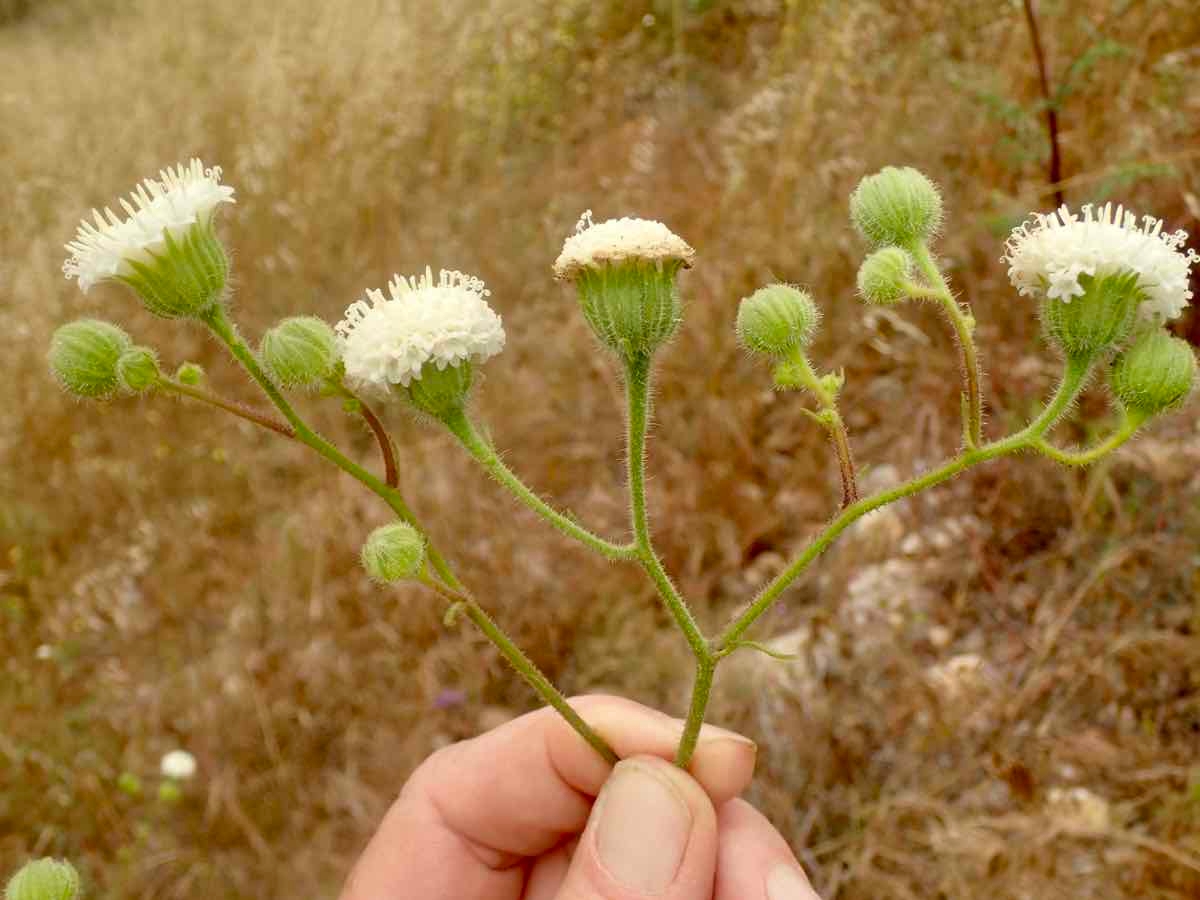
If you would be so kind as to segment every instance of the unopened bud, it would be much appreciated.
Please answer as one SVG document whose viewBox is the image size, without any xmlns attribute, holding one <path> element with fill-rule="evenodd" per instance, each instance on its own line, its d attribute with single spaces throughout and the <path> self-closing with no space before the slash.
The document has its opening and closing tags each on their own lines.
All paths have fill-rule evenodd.
<svg viewBox="0 0 1200 900">
<path fill-rule="evenodd" d="M 117 376 L 120 387 L 129 393 L 140 393 L 148 390 L 155 386 L 161 376 L 155 352 L 149 348 L 141 346 L 135 346 L 124 351 L 117 361 Z"/>
<path fill-rule="evenodd" d="M 869 303 L 884 305 L 894 303 L 904 299 L 908 296 L 908 288 L 913 270 L 913 260 L 907 251 L 895 246 L 888 246 L 871 253 L 860 266 L 857 276 L 857 285 L 860 296 Z"/>
<path fill-rule="evenodd" d="M 425 556 L 425 541 L 421 534 L 411 525 L 400 521 L 376 528 L 369 536 L 361 551 L 362 564 L 370 576 L 377 581 L 388 583 L 417 577 L 422 572 Z"/>
<path fill-rule="evenodd" d="M 337 343 L 333 329 L 318 317 L 306 316 L 286 319 L 265 333 L 260 344 L 260 352 L 264 365 L 279 384 L 287 388 L 311 387 L 318 386 L 333 373 L 339 359 Z"/>
<path fill-rule="evenodd" d="M 200 365 L 192 362 L 185 362 L 179 366 L 175 374 L 175 379 L 183 384 L 191 386 L 196 386 L 202 383 L 204 379 L 204 370 Z"/>
<path fill-rule="evenodd" d="M 777 284 L 762 288 L 740 302 L 735 329 L 742 345 L 754 352 L 781 358 L 810 344 L 820 320 L 820 313 L 810 294 L 789 285 Z"/>
<path fill-rule="evenodd" d="M 48 358 L 51 370 L 57 380 L 65 389 L 78 396 L 93 399 L 102 399 L 111 396 L 118 388 L 117 363 L 121 356 L 131 345 L 131 339 L 121 328 L 107 322 L 91 319 L 82 319 L 61 326 L 53 334 Z"/>
<path fill-rule="evenodd" d="M 43 858 L 26 863 L 9 881 L 4 896 L 6 900 L 74 900 L 80 895 L 80 878 L 74 866 L 69 861 Z"/>
<path fill-rule="evenodd" d="M 1175 337 L 1160 329 L 1155 329 L 1142 335 L 1116 359 L 1110 373 L 1110 384 L 1116 397 L 1127 409 L 1149 416 L 1169 410 L 1183 403 L 1191 391 L 1195 377 L 1196 362 L 1192 347 L 1185 341 Z"/>
<path fill-rule="evenodd" d="M 937 233 L 942 221 L 942 202 L 938 188 L 924 174 L 911 167 L 900 168 L 888 166 L 877 173 L 862 179 L 850 198 L 850 214 L 855 227 L 868 242 L 877 247 L 892 245 L 905 246 L 927 242 Z"/>
</svg>

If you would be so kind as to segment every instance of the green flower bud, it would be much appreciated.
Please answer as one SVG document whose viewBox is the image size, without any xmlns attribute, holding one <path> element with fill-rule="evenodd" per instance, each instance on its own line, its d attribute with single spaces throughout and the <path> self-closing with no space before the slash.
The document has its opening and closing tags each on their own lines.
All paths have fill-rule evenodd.
<svg viewBox="0 0 1200 900">
<path fill-rule="evenodd" d="M 119 386 L 117 368 L 118 359 L 132 344 L 130 337 L 119 327 L 103 321 L 91 319 L 81 319 L 59 327 L 52 336 L 48 359 L 51 370 L 60 385 L 77 396 L 93 399 L 104 399 L 115 393 Z"/>
<path fill-rule="evenodd" d="M 877 247 L 892 245 L 907 246 L 928 241 L 937 233 L 942 221 L 942 202 L 938 188 L 922 173 L 911 167 L 900 168 L 888 166 L 877 173 L 862 179 L 850 198 L 850 214 L 855 227 L 868 242 Z"/>
<path fill-rule="evenodd" d="M 625 360 L 649 355 L 673 336 L 682 318 L 682 306 L 676 283 L 676 276 L 683 264 L 679 261 L 655 262 L 633 260 L 580 270 L 575 280 L 584 316 L 597 338 Z"/>
<path fill-rule="evenodd" d="M 1192 347 L 1186 342 L 1158 328 L 1143 334 L 1116 359 L 1109 375 L 1110 384 L 1116 397 L 1129 410 L 1149 416 L 1169 410 L 1183 403 L 1191 391 L 1195 377 L 1196 362 Z"/>
<path fill-rule="evenodd" d="M 596 224 L 587 210 L 576 225 L 576 232 L 566 240 L 554 267 L 557 278 L 576 282 L 583 314 L 597 338 L 627 363 L 648 357 L 674 334 L 683 315 L 676 283 L 678 271 L 691 265 L 695 251 L 661 222 L 637 218 L 612 219 Z"/>
<path fill-rule="evenodd" d="M 202 383 L 204 379 L 204 370 L 200 365 L 192 362 L 185 362 L 178 367 L 174 376 L 176 380 L 183 384 L 191 386 L 196 386 Z"/>
<path fill-rule="evenodd" d="M 116 369 L 118 382 L 122 389 L 131 393 L 140 393 L 148 390 L 155 386 L 161 376 L 156 355 L 152 349 L 141 346 L 135 346 L 126 350 L 118 359 Z"/>
<path fill-rule="evenodd" d="M 216 234 L 210 217 L 194 223 L 178 238 L 173 238 L 168 228 L 164 230 L 164 246 L 161 252 L 147 252 L 147 259 L 140 261 L 131 258 L 126 260 L 131 273 L 114 276 L 134 289 L 149 312 L 165 318 L 200 317 L 211 311 L 223 298 L 230 264 L 225 250 Z"/>
<path fill-rule="evenodd" d="M 376 528 L 369 536 L 361 551 L 362 564 L 370 576 L 377 581 L 388 583 L 417 577 L 423 569 L 425 554 L 425 539 L 412 525 L 400 521 Z"/>
<path fill-rule="evenodd" d="M 450 365 L 440 369 L 435 362 L 428 362 L 423 366 L 419 377 L 412 379 L 406 387 L 396 386 L 396 390 L 404 392 L 414 408 L 443 422 L 455 417 L 463 410 L 473 383 L 473 364 L 467 359 L 455 365 Z"/>
<path fill-rule="evenodd" d="M 157 791 L 157 797 L 159 801 L 165 805 L 173 805 L 178 803 L 182 799 L 183 795 L 182 789 L 177 781 L 170 779 L 166 779 L 159 784 Z"/>
<path fill-rule="evenodd" d="M 913 270 L 913 261 L 909 253 L 899 247 L 887 246 L 874 252 L 867 257 L 860 267 L 857 276 L 857 285 L 860 296 L 869 303 L 883 305 L 891 304 L 907 298 L 907 286 L 911 279 Z"/>
<path fill-rule="evenodd" d="M 780 357 L 788 355 L 791 351 L 805 347 L 811 342 L 820 319 L 820 313 L 810 294 L 789 285 L 777 284 L 759 289 L 740 303 L 736 323 L 736 330 L 740 341 L 749 351 Z"/>
<path fill-rule="evenodd" d="M 80 895 L 80 879 L 77 871 L 69 861 L 43 858 L 26 863 L 9 881 L 4 896 L 6 900 L 74 900 Z"/>
<path fill-rule="evenodd" d="M 287 318 L 265 333 L 260 343 L 260 355 L 265 366 L 278 383 L 287 388 L 310 387 L 318 386 L 332 374 L 339 359 L 339 353 L 336 338 L 332 328 L 317 316 Z"/>
<path fill-rule="evenodd" d="M 1048 336 L 1071 357 L 1091 357 L 1117 346 L 1128 338 L 1133 329 L 1139 304 L 1143 298 L 1138 286 L 1136 272 L 1096 277 L 1082 275 L 1079 282 L 1085 293 L 1066 301 L 1055 299 L 1045 300 L 1042 307 L 1042 317 Z"/>
</svg>

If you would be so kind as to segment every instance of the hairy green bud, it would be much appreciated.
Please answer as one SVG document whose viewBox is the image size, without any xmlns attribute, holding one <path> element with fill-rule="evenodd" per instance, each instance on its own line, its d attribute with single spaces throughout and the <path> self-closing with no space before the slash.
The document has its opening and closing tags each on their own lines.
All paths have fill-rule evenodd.
<svg viewBox="0 0 1200 900">
<path fill-rule="evenodd" d="M 176 380 L 183 384 L 191 386 L 197 386 L 203 382 L 204 378 L 204 370 L 199 364 L 191 362 L 185 362 L 178 367 L 174 376 Z"/>
<path fill-rule="evenodd" d="M 910 167 L 899 168 L 888 166 L 877 173 L 862 179 L 850 198 L 850 216 L 857 230 L 872 246 L 881 247 L 891 245 L 908 246 L 929 241 L 940 229 L 943 211 L 940 192 L 933 182 L 918 170 Z"/>
<path fill-rule="evenodd" d="M 51 338 L 48 360 L 53 375 L 63 388 L 78 396 L 91 399 L 103 399 L 112 396 L 119 388 L 117 365 L 122 354 L 133 344 L 126 332 L 111 323 L 92 319 L 81 319 L 59 327 Z"/>
<path fill-rule="evenodd" d="M 1164 330 L 1154 329 L 1143 334 L 1115 360 L 1109 375 L 1110 385 L 1118 400 L 1128 409 L 1146 415 L 1160 414 L 1182 404 L 1190 393 L 1195 379 L 1196 361 L 1192 348 L 1186 341 L 1172 336 Z"/>
<path fill-rule="evenodd" d="M 413 526 L 403 522 L 396 522 L 377 528 L 370 534 L 361 551 L 362 564 L 370 576 L 377 581 L 388 583 L 417 577 L 422 570 L 425 558 L 425 539 Z"/>
<path fill-rule="evenodd" d="M 164 231 L 165 245 L 161 252 L 150 253 L 144 261 L 126 259 L 131 274 L 114 276 L 134 289 L 148 311 L 165 318 L 201 317 L 211 311 L 223 298 L 230 265 L 225 250 L 216 234 L 210 217 L 191 225 L 179 238 L 173 237 L 168 229 Z"/>
<path fill-rule="evenodd" d="M 913 260 L 908 252 L 897 246 L 888 246 L 871 253 L 860 266 L 857 276 L 857 286 L 860 296 L 869 303 L 881 305 L 893 304 L 908 297 L 907 288 L 913 273 Z"/>
<path fill-rule="evenodd" d="M 737 314 L 736 329 L 739 340 L 750 351 L 777 357 L 784 357 L 794 350 L 803 348 L 810 344 L 820 320 L 820 313 L 812 297 L 807 293 L 790 285 L 776 284 L 759 289 L 741 301 Z"/>
<path fill-rule="evenodd" d="M 673 336 L 682 318 L 682 308 L 675 277 L 685 263 L 674 259 L 659 261 L 632 259 L 581 269 L 575 276 L 582 311 L 593 332 L 601 342 L 626 360 L 648 356 Z"/>
<path fill-rule="evenodd" d="M 143 346 L 135 346 L 123 351 L 117 362 L 116 371 L 119 384 L 122 390 L 132 393 L 140 393 L 149 390 L 155 386 L 161 376 L 155 352 L 151 349 Z"/>
<path fill-rule="evenodd" d="M 455 417 L 464 409 L 474 380 L 474 366 L 468 359 L 456 364 L 440 368 L 433 361 L 423 365 L 419 378 L 413 378 L 406 387 L 397 386 L 395 390 L 402 391 L 415 409 L 443 422 Z"/>
<path fill-rule="evenodd" d="M 335 335 L 332 328 L 318 317 L 305 316 L 285 319 L 264 334 L 260 344 L 260 354 L 267 369 L 278 383 L 287 388 L 311 387 L 318 386 L 333 373 L 339 359 L 339 352 Z"/>
<path fill-rule="evenodd" d="M 1097 277 L 1079 276 L 1084 293 L 1067 301 L 1052 298 L 1043 302 L 1042 317 L 1048 336 L 1070 357 L 1091 357 L 1116 347 L 1129 337 L 1133 329 L 1139 304 L 1143 298 L 1138 286 L 1136 272 Z"/>
<path fill-rule="evenodd" d="M 77 871 L 69 861 L 50 858 L 44 858 L 28 862 L 9 881 L 4 894 L 5 900 L 75 900 L 80 894 L 80 879 Z"/>
</svg>

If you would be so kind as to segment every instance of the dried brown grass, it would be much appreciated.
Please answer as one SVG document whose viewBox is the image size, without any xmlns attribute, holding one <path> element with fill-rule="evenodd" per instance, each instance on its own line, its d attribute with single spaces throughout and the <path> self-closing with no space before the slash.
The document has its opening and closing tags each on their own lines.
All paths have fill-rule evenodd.
<svg viewBox="0 0 1200 900">
<path fill-rule="evenodd" d="M 846 371 L 848 417 L 866 477 L 880 484 L 944 456 L 955 445 L 955 359 L 941 322 L 924 310 L 865 315 L 849 288 L 862 250 L 845 222 L 844 200 L 859 176 L 887 162 L 917 164 L 945 186 L 952 224 L 941 249 L 976 312 L 990 372 L 991 430 L 1016 424 L 1055 377 L 1028 304 L 1011 298 L 997 260 L 1004 223 L 1046 201 L 1038 120 L 1013 112 L 1036 104 L 1036 79 L 1017 10 L 967 2 L 732 2 L 705 4 L 676 27 L 664 9 L 582 2 L 252 4 L 209 0 L 180 21 L 154 2 L 42 2 L 0 21 L 0 162 L 8 194 L 0 221 L 0 327 L 8 337 L 0 410 L 0 871 L 32 853 L 64 853 L 81 863 L 97 897 L 275 897 L 331 893 L 409 769 L 434 748 L 531 705 L 532 698 L 476 633 L 442 627 L 438 604 L 417 589 L 379 593 L 355 566 L 355 539 L 385 517 L 369 496 L 268 436 L 166 400 L 85 408 L 59 395 L 43 372 L 43 346 L 56 323 L 86 313 L 119 319 L 171 360 L 200 359 L 223 391 L 254 396 L 198 330 L 155 322 L 114 289 L 81 296 L 58 275 L 62 246 L 79 215 L 165 163 L 194 154 L 223 165 L 240 198 L 223 229 L 237 257 L 237 316 L 252 335 L 286 312 L 337 316 L 346 301 L 395 272 L 444 265 L 482 274 L 509 326 L 511 348 L 491 365 L 477 404 L 512 464 L 537 487 L 611 535 L 623 530 L 618 386 L 547 267 L 580 210 L 661 217 L 698 247 L 701 264 L 687 276 L 688 322 L 662 361 L 650 472 L 657 540 L 703 623 L 713 628 L 823 522 L 836 501 L 836 475 L 816 429 L 735 349 L 729 327 L 737 298 L 772 277 L 805 283 L 827 311 L 817 357 Z M 1036 459 L 1007 460 L 856 528 L 759 629 L 803 651 L 792 665 L 739 657 L 718 675 L 712 719 L 752 734 L 763 746 L 754 799 L 795 844 L 825 897 L 1193 897 L 1200 893 L 1200 505 L 1196 504 L 1200 442 L 1188 411 L 1092 474 L 1065 474 Z M 437 436 L 397 415 L 407 495 L 499 618 L 566 691 L 612 690 L 679 712 L 689 687 L 687 652 L 637 573 L 590 559 L 514 507 Z M 1106 36 L 1124 48 L 1091 66 L 1063 111 L 1070 200 L 1111 196 L 1197 228 L 1197 29 L 1184 0 L 1110 5 L 1091 1 L 1045 6 L 1042 26 L 1058 71 Z M 203 774 L 175 808 L 152 799 L 158 756 L 178 744 L 198 754 Z M 1108 825 L 1088 831 L 1051 804 L 1052 791 L 1077 785 L 1107 801 Z M 321 428 L 371 461 L 369 436 L 314 401 Z M 948 692 L 929 667 L 969 653 L 979 658 L 960 694 Z M 113 786 L 123 770 L 143 776 L 148 795 L 133 799 Z M 450 687 L 466 702 L 434 708 Z"/>
</svg>

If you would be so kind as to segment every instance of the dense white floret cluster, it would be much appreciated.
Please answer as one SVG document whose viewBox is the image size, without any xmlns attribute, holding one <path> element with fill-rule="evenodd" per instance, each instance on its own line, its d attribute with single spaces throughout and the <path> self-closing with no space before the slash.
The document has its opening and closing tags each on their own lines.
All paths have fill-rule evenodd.
<svg viewBox="0 0 1200 900">
<path fill-rule="evenodd" d="M 220 183 L 221 171 L 219 167 L 206 167 L 198 158 L 162 171 L 158 180 L 146 179 L 127 199 L 123 198 L 118 202 L 128 217 L 123 219 L 109 208 L 92 211 L 93 221 L 82 220 L 75 239 L 66 245 L 69 255 L 63 267 L 68 278 L 76 278 L 83 292 L 101 281 L 132 273 L 129 262 L 145 262 L 165 248 L 168 233 L 173 240 L 180 238 L 193 224 L 208 223 L 218 205 L 233 202 L 234 188 Z"/>
<path fill-rule="evenodd" d="M 562 250 L 554 265 L 555 276 L 561 279 L 570 279 L 583 269 L 600 267 L 604 264 L 631 261 L 662 263 L 672 260 L 681 262 L 685 267 L 691 265 L 695 252 L 687 243 L 658 221 L 627 217 L 607 220 L 597 224 L 593 223 L 591 211 L 587 210 L 579 220 L 575 233 L 566 240 Z"/>
<path fill-rule="evenodd" d="M 423 367 L 430 362 L 440 370 L 470 360 L 479 363 L 502 351 L 506 339 L 501 319 L 485 300 L 489 293 L 480 279 L 455 271 L 442 270 L 436 278 L 428 267 L 422 276 L 407 278 L 396 275 L 388 286 L 388 296 L 378 290 L 368 290 L 366 298 L 351 304 L 336 327 L 347 377 L 355 384 L 383 389 L 396 384 L 407 386 L 411 380 L 420 378 Z"/>
<path fill-rule="evenodd" d="M 1165 234 L 1162 221 L 1146 215 L 1140 218 L 1126 209 L 1106 204 L 1098 209 L 1089 204 L 1082 207 L 1081 214 L 1072 213 L 1065 205 L 1051 215 L 1039 214 L 1015 229 L 1008 240 L 1003 261 L 1007 263 L 1010 280 L 1021 294 L 1068 302 L 1084 293 L 1081 277 L 1134 273 L 1144 298 L 1139 311 L 1143 318 L 1166 320 L 1177 318 L 1193 296 L 1189 286 L 1190 265 L 1200 258 L 1194 249 L 1184 249 L 1188 237 L 1184 230 Z"/>
</svg>

